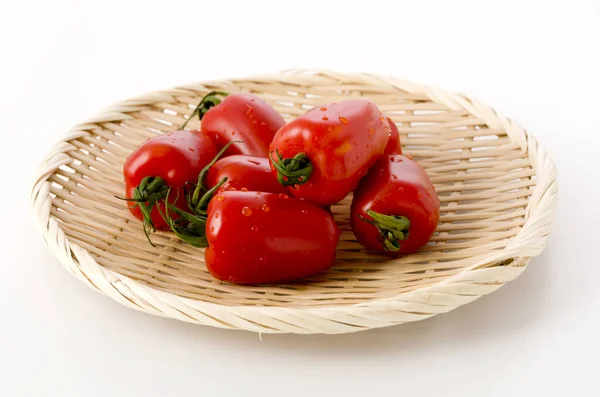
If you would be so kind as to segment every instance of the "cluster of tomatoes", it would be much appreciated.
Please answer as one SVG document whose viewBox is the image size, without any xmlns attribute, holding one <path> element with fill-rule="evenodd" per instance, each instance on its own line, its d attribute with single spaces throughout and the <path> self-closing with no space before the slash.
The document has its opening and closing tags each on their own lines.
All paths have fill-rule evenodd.
<svg viewBox="0 0 600 397">
<path fill-rule="evenodd" d="M 397 126 L 369 100 L 349 100 L 314 108 L 287 124 L 277 111 L 258 97 L 243 93 L 230 94 L 213 92 L 204 97 L 190 118 L 196 115 L 202 120 L 200 131 L 179 130 L 152 138 L 143 143 L 130 155 L 124 166 L 126 197 L 131 212 L 143 222 L 146 235 L 158 228 L 171 230 L 184 241 L 194 246 L 205 247 L 205 261 L 209 271 L 219 279 L 235 283 L 269 283 L 286 281 L 325 271 L 334 263 L 340 232 L 329 208 L 354 191 L 351 207 L 351 227 L 358 241 L 370 250 L 395 255 L 413 252 L 428 242 L 438 224 L 440 203 L 428 174 L 409 156 L 403 156 Z"/>
</svg>

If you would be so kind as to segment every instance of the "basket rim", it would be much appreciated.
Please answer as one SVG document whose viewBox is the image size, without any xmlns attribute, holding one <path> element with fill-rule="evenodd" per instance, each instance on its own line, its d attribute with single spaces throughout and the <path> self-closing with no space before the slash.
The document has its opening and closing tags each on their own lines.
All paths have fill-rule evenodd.
<svg viewBox="0 0 600 397">
<path fill-rule="evenodd" d="M 231 306 L 187 298 L 153 288 L 102 266 L 84 249 L 69 240 L 54 216 L 50 214 L 49 178 L 57 169 L 71 160 L 64 152 L 68 141 L 78 137 L 97 122 L 129 119 L 128 113 L 137 111 L 142 106 L 189 92 L 194 94 L 215 82 L 195 83 L 172 89 L 154 92 L 117 103 L 105 109 L 89 121 L 75 126 L 53 147 L 48 156 L 40 165 L 31 194 L 31 205 L 37 225 L 46 244 L 54 255 L 71 273 L 94 289 L 107 295 L 126 306 L 155 315 L 223 328 L 242 329 L 262 333 L 345 333 L 415 321 L 452 310 L 491 292 L 520 275 L 531 258 L 540 254 L 544 248 L 553 222 L 557 199 L 556 166 L 533 136 L 511 120 L 499 114 L 491 108 L 470 97 L 403 80 L 364 73 L 345 73 L 308 69 L 291 69 L 276 74 L 227 79 L 228 82 L 245 81 L 270 81 L 306 83 L 338 83 L 347 81 L 386 84 L 409 93 L 422 94 L 453 109 L 462 109 L 477 117 L 482 118 L 488 126 L 503 129 L 511 141 L 517 144 L 528 157 L 536 177 L 536 184 L 528 201 L 526 222 L 502 251 L 493 253 L 456 274 L 428 286 L 383 299 L 373 299 L 360 303 L 338 306 L 298 307 L 236 305 Z M 481 268 L 482 263 L 506 263 L 501 266 Z"/>
</svg>

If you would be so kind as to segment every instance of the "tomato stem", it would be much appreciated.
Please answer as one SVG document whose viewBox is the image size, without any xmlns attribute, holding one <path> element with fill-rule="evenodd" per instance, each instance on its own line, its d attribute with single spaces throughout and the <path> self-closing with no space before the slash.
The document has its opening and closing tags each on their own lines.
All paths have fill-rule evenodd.
<svg viewBox="0 0 600 397">
<path fill-rule="evenodd" d="M 143 221 L 143 229 L 147 239 L 152 246 L 155 246 L 150 239 L 150 234 L 156 230 L 155 226 L 151 218 L 151 212 L 154 207 L 160 200 L 164 200 L 168 191 L 168 185 L 167 187 L 163 178 L 152 176 L 144 177 L 139 185 L 134 189 L 133 198 L 124 198 L 116 196 L 115 197 L 122 200 L 133 202 L 135 202 L 134 208 L 138 207 L 142 213 Z"/>
<path fill-rule="evenodd" d="M 303 184 L 307 182 L 313 170 L 313 166 L 310 160 L 305 153 L 299 153 L 291 158 L 283 158 L 277 149 L 276 152 L 277 160 L 273 158 L 272 151 L 270 154 L 270 160 L 277 172 L 277 178 L 279 183 L 284 186 L 291 186 Z"/>
<path fill-rule="evenodd" d="M 168 197 L 170 193 L 170 188 L 165 199 L 166 206 L 164 214 L 159 206 L 158 209 L 160 214 L 171 229 L 180 239 L 195 247 L 207 247 L 208 243 L 206 237 L 205 229 L 206 223 L 206 218 L 188 213 L 168 203 Z M 173 211 L 186 221 L 187 225 L 183 226 L 173 219 L 169 211 Z"/>
<path fill-rule="evenodd" d="M 216 162 L 233 143 L 244 143 L 240 140 L 238 141 L 231 141 L 227 143 L 207 165 L 203 168 L 199 174 L 196 186 L 188 198 L 188 204 L 192 210 L 196 212 L 203 209 L 199 204 L 201 200 L 200 194 L 206 191 L 206 188 L 204 186 L 204 179 L 206 175 L 210 169 Z M 222 181 L 221 185 L 224 183 Z"/>
<path fill-rule="evenodd" d="M 369 220 L 361 216 L 362 220 L 375 226 L 380 234 L 382 242 L 386 251 L 393 252 L 399 251 L 401 247 L 400 242 L 405 240 L 409 237 L 410 220 L 404 216 L 398 216 L 386 215 L 370 210 L 366 210 L 367 214 L 373 219 Z"/>
<path fill-rule="evenodd" d="M 189 117 L 180 127 L 181 130 L 185 129 L 188 123 L 194 116 L 198 115 L 200 121 L 203 117 L 209 109 L 221 103 L 221 99 L 216 95 L 225 96 L 229 94 L 225 92 L 213 91 L 205 95 L 198 104 Z"/>
<path fill-rule="evenodd" d="M 197 206 L 195 210 L 195 213 L 205 215 L 206 213 L 206 209 L 210 200 L 211 200 L 214 194 L 223 184 L 227 182 L 228 177 L 224 177 L 214 186 L 205 193 L 199 201 Z"/>
</svg>

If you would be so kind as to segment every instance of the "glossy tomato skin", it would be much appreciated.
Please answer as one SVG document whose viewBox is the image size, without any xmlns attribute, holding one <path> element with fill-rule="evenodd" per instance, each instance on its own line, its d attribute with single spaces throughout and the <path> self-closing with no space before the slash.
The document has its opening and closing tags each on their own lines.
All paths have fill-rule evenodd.
<svg viewBox="0 0 600 397">
<path fill-rule="evenodd" d="M 163 178 L 167 185 L 171 187 L 170 202 L 174 203 L 178 208 L 188 211 L 183 186 L 187 183 L 196 183 L 200 172 L 217 154 L 216 145 L 202 132 L 185 130 L 177 131 L 151 138 L 144 142 L 129 156 L 125 162 L 123 170 L 126 194 L 126 198 L 132 198 L 135 189 L 145 177 L 152 176 Z M 169 229 L 156 207 L 151 211 L 151 219 L 157 229 Z M 138 207 L 133 208 L 133 204 L 129 202 L 129 208 L 133 215 L 143 221 L 141 212 Z M 159 204 L 161 208 L 164 213 L 164 204 Z"/>
<path fill-rule="evenodd" d="M 305 201 L 293 199 L 284 194 L 253 192 L 226 191 L 215 196 L 209 205 L 206 229 L 209 246 L 205 251 L 205 259 L 208 269 L 212 275 L 221 280 L 234 283 L 249 284 L 257 284 L 281 282 L 312 275 L 329 269 L 335 260 L 335 254 L 340 232 L 332 216 L 324 210 Z"/>
<path fill-rule="evenodd" d="M 360 218 L 372 219 L 367 213 L 368 209 L 386 215 L 407 217 L 410 222 L 407 240 L 400 241 L 400 251 L 386 253 L 393 255 L 404 254 L 414 252 L 427 243 L 437 227 L 440 214 L 440 202 L 430 179 L 424 169 L 413 160 L 401 155 L 391 155 L 381 158 L 362 181 L 355 192 L 351 206 L 351 223 L 352 229 L 359 242 L 368 249 L 380 252 L 386 252 L 381 236 L 376 227 Z"/>
<path fill-rule="evenodd" d="M 277 159 L 277 153 L 284 158 L 291 158 L 300 153 L 306 154 L 314 169 L 305 183 L 288 188 L 292 195 L 322 206 L 334 204 L 345 198 L 383 153 L 389 138 L 389 123 L 374 103 L 366 100 L 349 100 L 315 108 L 284 126 L 277 132 L 270 146 L 270 153 L 273 159 Z M 272 164 L 273 173 L 277 176 L 277 171 Z"/>
<path fill-rule="evenodd" d="M 244 141 L 240 143 L 233 143 L 223 155 L 226 156 L 238 154 L 267 157 L 270 142 L 275 134 L 285 123 L 283 117 L 271 106 L 261 99 L 253 95 L 244 93 L 235 93 L 229 95 L 218 105 L 212 108 L 203 116 L 200 130 L 213 140 L 220 151 L 229 141 Z"/>
<path fill-rule="evenodd" d="M 269 159 L 263 157 L 240 155 L 233 155 L 218 160 L 210 169 L 207 175 L 206 182 L 207 187 L 211 188 L 216 185 L 225 177 L 229 179 L 222 185 L 223 191 L 232 188 L 237 190 L 246 189 L 250 191 L 254 191 L 278 193 L 287 193 L 286 188 L 282 186 L 271 172 Z"/>
<path fill-rule="evenodd" d="M 390 127 L 389 139 L 384 152 L 384 156 L 392 154 L 402 154 L 401 143 L 399 133 L 397 126 L 391 118 L 387 117 L 387 120 Z"/>
</svg>

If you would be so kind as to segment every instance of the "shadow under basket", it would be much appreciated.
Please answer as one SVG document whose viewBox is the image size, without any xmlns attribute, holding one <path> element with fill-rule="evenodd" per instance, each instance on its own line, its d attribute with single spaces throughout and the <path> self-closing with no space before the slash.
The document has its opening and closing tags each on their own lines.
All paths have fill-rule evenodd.
<svg viewBox="0 0 600 397">
<path fill-rule="evenodd" d="M 472 98 L 401 80 L 367 74 L 350 74 L 310 70 L 294 70 L 272 75 L 191 84 L 120 102 L 69 131 L 41 165 L 32 194 L 32 207 L 45 243 L 66 268 L 81 281 L 127 306 L 156 315 L 204 325 L 266 333 L 347 333 L 419 320 L 454 309 L 491 292 L 520 275 L 531 258 L 542 252 L 552 225 L 557 197 L 556 168 L 534 137 L 512 121 Z M 130 214 L 123 202 L 113 197 L 124 193 L 122 166 L 128 155 L 144 140 L 178 128 L 203 95 L 211 91 L 248 92 L 258 95 L 276 108 L 288 121 L 319 105 L 359 97 L 369 98 L 398 125 L 404 152 L 411 155 L 428 171 L 441 200 L 441 221 L 431 241 L 417 253 L 392 260 L 365 251 L 349 229 L 349 198 L 331 208 L 342 230 L 336 263 L 329 272 L 287 284 L 263 286 L 242 286 L 223 283 L 213 278 L 206 269 L 203 250 L 186 245 L 169 232 L 158 232 L 152 237 L 156 247 L 149 246 L 139 221 Z M 191 130 L 199 126 L 197 119 L 188 125 Z"/>
</svg>

